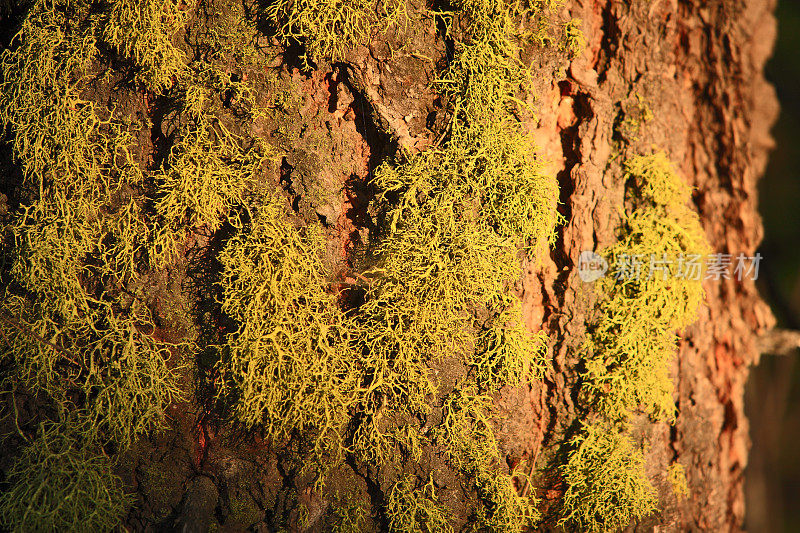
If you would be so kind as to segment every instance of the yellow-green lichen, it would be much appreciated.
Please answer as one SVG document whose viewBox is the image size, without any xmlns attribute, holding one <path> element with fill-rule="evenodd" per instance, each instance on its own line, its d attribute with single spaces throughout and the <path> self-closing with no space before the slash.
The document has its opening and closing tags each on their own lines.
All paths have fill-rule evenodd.
<svg viewBox="0 0 800 533">
<path fill-rule="evenodd" d="M 328 522 L 330 529 L 334 533 L 360 533 L 367 530 L 368 521 L 370 516 L 370 512 L 366 505 L 358 496 L 356 492 L 349 492 L 344 495 L 336 493 L 329 510 Z"/>
<path fill-rule="evenodd" d="M 587 41 L 581 28 L 582 24 L 582 19 L 572 19 L 564 25 L 564 41 L 562 45 L 565 50 L 567 50 L 571 58 L 579 57 L 584 51 L 587 45 Z"/>
<path fill-rule="evenodd" d="M 112 473 L 110 460 L 84 439 L 85 430 L 74 428 L 67 424 L 40 424 L 36 438 L 26 445 L 8 472 L 8 487 L 0 496 L 0 523 L 11 531 L 41 532 L 56 531 L 94 532 L 100 530 L 111 530 L 117 523 L 132 501 L 123 491 L 120 479 Z"/>
<path fill-rule="evenodd" d="M 499 456 L 492 426 L 490 410 L 493 402 L 488 394 L 480 393 L 474 385 L 466 384 L 447 395 L 443 403 L 443 419 L 441 425 L 437 427 L 437 441 L 447 449 L 450 462 L 455 468 L 471 476 L 475 476 L 477 472 L 499 460 Z"/>
<path fill-rule="evenodd" d="M 641 518 L 655 510 L 657 502 L 655 493 L 645 474 L 643 452 L 633 444 L 628 436 L 620 433 L 614 427 L 601 423 L 592 423 L 585 426 L 582 430 L 570 443 L 571 449 L 567 463 L 561 469 L 566 488 L 562 501 L 563 509 L 560 523 L 580 531 L 597 532 L 618 531 L 627 526 L 631 520 Z"/>
<path fill-rule="evenodd" d="M 587 403 L 611 420 L 625 420 L 630 412 L 639 409 L 658 419 L 672 419 L 675 415 L 670 375 L 670 364 L 676 349 L 675 332 L 693 323 L 704 294 L 699 274 L 684 271 L 688 260 L 709 253 L 709 247 L 697 215 L 688 205 L 691 192 L 663 153 L 634 157 L 625 164 L 626 176 L 634 180 L 641 205 L 624 219 L 618 242 L 606 251 L 616 270 L 598 284 L 600 317 L 591 328 L 586 347 L 586 368 L 581 392 Z M 636 261 L 641 262 L 640 271 L 636 272 Z"/>
<path fill-rule="evenodd" d="M 438 82 L 453 117 L 441 144 L 417 155 L 404 154 L 376 170 L 374 184 L 380 191 L 387 222 L 381 240 L 373 245 L 357 288 L 364 291 L 364 303 L 346 314 L 339 313 L 333 296 L 326 293 L 326 273 L 320 264 L 315 266 L 320 244 L 313 244 L 314 226 L 298 230 L 277 221 L 281 214 L 255 215 L 252 222 L 223 251 L 223 310 L 241 325 L 229 339 L 220 369 L 234 386 L 236 416 L 250 425 L 260 425 L 273 438 L 288 437 L 292 431 L 307 428 L 331 450 L 339 449 L 345 431 L 349 450 L 370 464 L 392 462 L 398 449 L 417 459 L 428 440 L 410 420 L 429 411 L 440 388 L 433 369 L 447 359 L 474 369 L 474 376 L 445 401 L 445 419 L 435 439 L 447 449 L 451 463 L 466 475 L 473 475 L 482 502 L 476 514 L 486 528 L 513 531 L 536 520 L 535 499 L 518 496 L 511 476 L 501 471 L 486 391 L 528 380 L 542 370 L 543 336 L 530 334 L 522 325 L 520 306 L 508 289 L 520 277 L 520 251 L 535 257 L 553 240 L 559 217 L 556 208 L 558 189 L 555 177 L 543 173 L 534 145 L 513 113 L 526 107 L 516 96 L 525 90 L 530 72 L 518 59 L 517 20 L 525 14 L 538 14 L 545 4 L 458 2 L 453 6 L 467 18 L 469 39 L 456 45 L 456 56 Z M 304 41 L 308 57 L 338 60 L 345 49 L 371 33 L 363 5 L 310 1 L 293 5 L 278 1 L 267 10 L 283 39 Z M 420 519 L 418 511 L 396 514 L 401 523 Z M 491 317 L 487 322 L 477 319 L 481 309 Z"/>
<path fill-rule="evenodd" d="M 223 311 L 239 323 L 239 329 L 228 337 L 219 369 L 223 377 L 223 393 L 236 396 L 234 415 L 249 427 L 259 425 L 270 439 L 285 439 L 295 432 L 311 434 L 321 455 L 341 453 L 340 441 L 360 386 L 357 361 L 349 340 L 352 327 L 344 313 L 338 308 L 335 296 L 325 291 L 326 271 L 323 261 L 324 242 L 318 226 L 308 226 L 301 231 L 291 225 L 278 201 L 267 198 L 239 234 L 229 241 L 219 257 L 222 267 Z"/>
<path fill-rule="evenodd" d="M 417 484 L 415 476 L 406 476 L 395 484 L 390 493 L 386 508 L 386 513 L 389 524 L 389 531 L 397 533 L 410 533 L 423 532 L 427 533 L 452 532 L 453 529 L 449 522 L 449 511 L 437 500 L 435 485 L 431 476 L 426 484 Z"/>
<path fill-rule="evenodd" d="M 675 462 L 669 466 L 667 473 L 667 479 L 671 486 L 674 495 L 680 500 L 685 499 L 689 494 L 689 490 L 684 467 L 681 463 Z"/>
<path fill-rule="evenodd" d="M 259 427 L 271 442 L 301 436 L 329 466 L 351 452 L 371 463 L 385 463 L 399 456 L 419 461 L 430 440 L 415 417 L 429 413 L 440 392 L 434 367 L 449 358 L 470 373 L 456 400 L 446 399 L 447 418 L 439 438 L 457 469 L 475 475 L 474 489 L 482 501 L 475 514 L 486 528 L 513 531 L 536 520 L 535 499 L 517 496 L 513 477 L 500 467 L 487 392 L 537 376 L 543 366 L 543 336 L 530 334 L 522 325 L 520 305 L 509 289 L 520 276 L 520 251 L 534 257 L 553 241 L 558 192 L 555 178 L 542 173 L 534 145 L 513 114 L 525 107 L 518 99 L 530 75 L 519 59 L 517 28 L 520 17 L 540 12 L 545 3 L 458 1 L 455 6 L 467 19 L 468 38 L 457 45 L 455 59 L 437 82 L 453 117 L 441 144 L 418 156 L 402 154 L 376 171 L 375 183 L 383 192 L 388 223 L 359 282 L 366 302 L 357 309 L 343 311 L 329 284 L 332 275 L 323 259 L 325 240 L 319 225 L 293 225 L 280 201 L 258 190 L 258 171 L 271 151 L 212 117 L 224 113 L 221 92 L 255 118 L 255 93 L 220 64 L 237 53 L 232 46 L 191 62 L 178 42 L 194 6 L 161 0 L 139 4 L 118 0 L 93 10 L 80 2 L 80 24 L 70 25 L 71 3 L 36 2 L 15 51 L 4 55 L 3 118 L 11 124 L 27 182 L 40 192 L 31 205 L 25 205 L 14 228 L 17 244 L 13 275 L 26 294 L 8 294 L 4 333 L 24 381 L 95 426 L 91 438 L 126 444 L 161 421 L 165 407 L 179 396 L 171 345 L 154 340 L 155 322 L 142 289 L 142 271 L 173 264 L 186 231 L 203 227 L 214 231 L 227 221 L 237 230 L 221 252 L 221 311 L 237 325 L 218 348 L 219 396 L 229 401 L 234 417 L 249 428 Z M 139 83 L 176 101 L 179 116 L 175 146 L 160 168 L 145 172 L 130 152 L 135 130 L 112 110 L 80 98 L 103 42 L 133 64 Z M 284 43 L 300 39 L 307 49 L 306 63 L 313 58 L 340 59 L 347 49 L 368 39 L 386 17 L 399 24 L 407 15 L 403 1 L 374 4 L 303 0 L 272 3 L 265 11 Z M 443 508 L 405 501 L 399 488 L 392 507 L 398 525 L 411 520 L 441 530 L 450 521 Z M 205 37 L 187 36 L 195 45 L 232 40 L 218 26 Z M 432 481 L 422 489 L 428 500 L 435 501 Z M 254 46 L 241 59 L 253 60 Z"/>
<path fill-rule="evenodd" d="M 673 421 L 676 415 L 670 371 L 676 348 L 676 331 L 693 323 L 704 294 L 700 271 L 692 272 L 686 268 L 689 258 L 697 259 L 710 250 L 697 214 L 689 206 L 691 189 L 679 176 L 664 153 L 658 152 L 651 155 L 633 157 L 624 164 L 625 175 L 631 186 L 635 205 L 633 211 L 624 218 L 617 242 L 606 251 L 615 268 L 610 275 L 597 283 L 599 316 L 590 326 L 584 349 L 584 369 L 580 393 L 583 405 L 599 414 L 602 421 L 584 426 L 572 441 L 568 462 L 561 467 L 565 485 L 561 523 L 584 530 L 597 531 L 617 530 L 653 511 L 657 502 L 652 485 L 643 472 L 643 453 L 632 446 L 628 421 L 634 412 L 642 412 L 657 420 Z"/>
<path fill-rule="evenodd" d="M 320 59 L 341 60 L 346 52 L 358 44 L 364 44 L 378 28 L 404 22 L 408 18 L 406 0 L 381 0 L 377 3 L 369 0 L 279 0 L 269 4 L 266 8 L 265 12 L 269 20 L 277 29 L 278 37 L 286 44 L 290 44 L 294 41 L 301 41 L 305 46 L 303 60 L 307 68 L 310 68 L 310 63 Z"/>
<path fill-rule="evenodd" d="M 262 54 L 266 37 L 258 28 L 254 6 L 246 0 L 204 0 L 209 9 L 198 9 L 197 16 L 202 18 L 202 31 L 193 31 L 189 39 L 193 47 L 203 49 L 205 61 L 247 74 L 248 71 L 263 70 L 264 57 Z"/>
<path fill-rule="evenodd" d="M 654 116 L 647 101 L 638 93 L 634 93 L 635 101 L 631 100 L 622 105 L 625 116 L 620 125 L 620 132 L 628 138 L 632 140 L 636 140 L 644 124 L 653 120 Z"/>
<path fill-rule="evenodd" d="M 182 139 L 173 146 L 165 168 L 155 176 L 161 193 L 156 203 L 156 209 L 163 221 L 152 243 L 151 252 L 152 263 L 156 265 L 169 264 L 178 257 L 179 247 L 188 229 L 201 227 L 209 231 L 216 231 L 231 213 L 234 207 L 243 204 L 247 196 L 256 196 L 262 185 L 257 180 L 259 171 L 264 163 L 272 156 L 272 151 L 265 143 L 257 141 L 249 148 L 243 148 L 244 139 L 235 135 L 219 122 L 209 117 L 199 118 L 195 126 L 184 133 Z"/>
<path fill-rule="evenodd" d="M 15 237 L 11 273 L 14 283 L 6 291 L 3 308 L 2 333 L 6 345 L 5 358 L 16 363 L 16 378 L 45 395 L 64 411 L 76 410 L 91 419 L 92 435 L 126 445 L 137 435 L 160 423 L 167 405 L 178 398 L 177 368 L 169 364 L 171 345 L 153 340 L 154 321 L 142 294 L 136 291 L 140 260 L 149 233 L 142 216 L 141 201 L 132 192 L 145 179 L 131 152 L 134 141 L 132 127 L 108 109 L 78 96 L 90 64 L 96 53 L 92 13 L 81 4 L 74 6 L 57 2 L 37 2 L 21 28 L 16 46 L 4 52 L 0 119 L 13 130 L 14 152 L 23 170 L 24 186 L 35 192 L 33 200 L 23 205 L 10 227 Z"/>
<path fill-rule="evenodd" d="M 519 6 L 465 2 L 458 4 L 470 21 L 470 41 L 457 44 L 455 58 L 438 83 L 451 105 L 452 118 L 442 145 L 400 160 L 398 165 L 383 165 L 376 173 L 376 183 L 391 204 L 387 217 L 388 233 L 377 248 L 377 265 L 367 272 L 370 282 L 362 312 L 376 320 L 370 336 L 372 353 L 409 353 L 402 360 L 423 356 L 413 367 L 425 370 L 424 366 L 456 355 L 475 370 L 475 382 L 461 385 L 444 400 L 444 419 L 436 434 L 436 441 L 445 447 L 452 466 L 473 479 L 481 500 L 477 516 L 486 528 L 513 531 L 536 520 L 535 500 L 518 496 L 510 480 L 499 468 L 499 454 L 492 430 L 489 396 L 480 391 L 529 380 L 541 367 L 543 338 L 529 334 L 521 324 L 519 304 L 506 291 L 520 274 L 518 252 L 523 249 L 535 257 L 551 240 L 559 217 L 556 210 L 557 182 L 540 170 L 534 146 L 511 113 L 521 105 L 516 96 L 528 78 L 527 69 L 517 60 L 512 21 Z M 487 324 L 477 325 L 473 313 L 483 307 L 496 317 Z M 419 394 L 412 398 L 421 404 L 426 396 Z"/>
<path fill-rule="evenodd" d="M 464 384 L 453 391 L 444 399 L 442 423 L 436 428 L 435 437 L 438 443 L 445 446 L 451 465 L 470 479 L 480 499 L 476 514 L 479 523 L 491 531 L 514 532 L 533 526 L 540 517 L 536 506 L 538 502 L 533 496 L 520 495 L 513 481 L 520 476 L 503 472 L 499 466 L 500 456 L 493 430 L 491 410 L 492 401 L 490 396 L 479 392 L 474 385 Z"/>
<path fill-rule="evenodd" d="M 509 474 L 496 470 L 483 470 L 478 471 L 475 484 L 481 503 L 477 510 L 477 517 L 479 524 L 489 531 L 501 533 L 513 533 L 534 527 L 542 517 L 537 508 L 539 501 L 531 495 L 520 494 L 518 487 L 518 481 L 523 480 L 530 482 L 523 474 L 517 472 Z"/>
<path fill-rule="evenodd" d="M 103 25 L 103 39 L 136 65 L 140 69 L 137 75 L 137 79 L 158 91 L 169 89 L 183 74 L 187 59 L 183 51 L 173 42 L 178 34 L 185 26 L 194 3 L 180 0 L 111 0 L 107 19 Z"/>
</svg>

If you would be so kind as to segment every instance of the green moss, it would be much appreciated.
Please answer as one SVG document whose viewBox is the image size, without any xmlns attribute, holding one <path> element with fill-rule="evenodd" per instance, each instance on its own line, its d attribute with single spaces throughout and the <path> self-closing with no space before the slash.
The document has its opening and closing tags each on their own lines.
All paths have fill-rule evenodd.
<svg viewBox="0 0 800 533">
<path fill-rule="evenodd" d="M 381 0 L 376 7 L 375 2 L 367 0 L 279 0 L 269 4 L 264 12 L 277 29 L 277 35 L 284 44 L 290 44 L 294 41 L 304 42 L 305 48 L 303 60 L 308 69 L 312 61 L 327 59 L 333 62 L 341 60 L 346 52 L 358 44 L 364 44 L 378 28 L 401 23 L 407 18 L 406 0 Z"/>
<path fill-rule="evenodd" d="M 149 311 L 138 301 L 130 301 L 130 307 L 116 314 L 113 303 L 94 302 L 90 304 L 58 295 L 41 295 L 38 301 L 8 293 L 5 299 L 3 312 L 8 317 L 1 326 L 7 344 L 5 357 L 15 362 L 15 378 L 35 390 L 42 392 L 61 409 L 74 411 L 92 421 L 84 438 L 109 439 L 126 447 L 139 435 L 161 425 L 166 407 L 182 396 L 177 384 L 177 367 L 166 363 L 171 357 L 168 345 L 156 341 L 140 328 L 152 321 Z M 76 313 L 68 319 L 58 315 L 53 308 L 61 303 Z"/>
<path fill-rule="evenodd" d="M 632 158 L 625 165 L 626 175 L 635 182 L 642 205 L 625 218 L 618 242 L 607 250 L 610 261 L 620 267 L 637 255 L 644 262 L 639 276 L 621 276 L 619 270 L 598 283 L 600 318 L 591 329 L 586 348 L 586 370 L 581 391 L 586 403 L 601 412 L 610 420 L 625 420 L 630 412 L 638 408 L 658 419 L 673 419 L 675 414 L 669 370 L 676 348 L 675 331 L 687 326 L 693 322 L 704 294 L 700 280 L 679 275 L 679 257 L 702 256 L 710 250 L 696 213 L 689 208 L 690 188 L 681 179 L 663 153 Z M 665 258 L 673 264 L 656 265 L 662 270 L 650 270 L 651 254 L 659 260 Z"/>
<path fill-rule="evenodd" d="M 123 492 L 120 479 L 112 473 L 110 461 L 83 439 L 84 431 L 65 425 L 43 424 L 39 428 L 37 438 L 25 447 L 8 472 L 8 488 L 0 497 L 0 522 L 11 531 L 44 532 L 55 531 L 94 532 L 100 530 L 110 530 L 115 527 L 130 504 L 130 498 Z"/>
<path fill-rule="evenodd" d="M 141 472 L 139 490 L 146 500 L 156 520 L 162 520 L 168 517 L 174 508 L 179 502 L 183 492 L 183 481 L 162 462 L 151 462 Z"/>
<path fill-rule="evenodd" d="M 249 494 L 243 491 L 236 491 L 231 497 L 229 502 L 231 515 L 230 518 L 235 522 L 245 527 L 250 527 L 260 522 L 264 519 L 264 512 Z"/>
<path fill-rule="evenodd" d="M 386 511 L 390 531 L 400 533 L 425 532 L 429 533 L 452 532 L 453 528 L 449 523 L 449 512 L 437 499 L 432 476 L 426 484 L 417 484 L 415 476 L 406 476 L 394 485 L 388 499 Z"/>
<path fill-rule="evenodd" d="M 634 447 L 629 437 L 618 432 L 614 427 L 599 423 L 585 425 L 582 432 L 572 439 L 568 462 L 561 468 L 566 488 L 562 501 L 563 509 L 560 524 L 582 531 L 593 532 L 617 531 L 627 527 L 631 520 L 641 518 L 655 510 L 657 502 L 655 492 L 644 473 L 644 458 L 641 450 Z"/>
<path fill-rule="evenodd" d="M 185 26 L 194 3 L 190 1 L 187 6 L 182 0 L 111 0 L 107 20 L 103 26 L 103 39 L 126 57 L 132 60 L 140 69 L 137 75 L 137 80 L 148 85 L 157 91 L 168 89 L 184 74 L 187 59 L 181 49 L 174 44 L 175 37 Z"/>
<path fill-rule="evenodd" d="M 337 306 L 335 296 L 325 292 L 326 272 L 323 262 L 324 242 L 319 227 L 310 225 L 301 231 L 290 225 L 278 201 L 268 199 L 266 204 L 256 211 L 244 231 L 230 240 L 219 257 L 223 269 L 221 285 L 224 292 L 222 310 L 241 325 L 228 339 L 225 358 L 220 367 L 226 392 L 238 396 L 234 409 L 236 417 L 248 426 L 262 426 L 269 439 L 284 439 L 296 431 L 313 432 L 317 450 L 324 455 L 341 453 L 338 443 L 348 419 L 348 411 L 357 400 L 356 394 L 360 385 L 355 356 L 349 342 L 351 327 L 347 318 Z"/>
<path fill-rule="evenodd" d="M 404 331 L 385 329 L 386 333 L 395 336 L 402 346 L 379 343 L 393 351 L 400 349 L 424 358 L 435 359 L 470 348 L 469 335 L 470 318 L 465 312 L 475 305 L 500 302 L 505 285 L 519 274 L 515 246 L 495 233 L 489 225 L 475 220 L 476 201 L 439 182 L 441 178 L 430 171 L 430 161 L 415 161 L 398 169 L 383 167 L 378 171 L 376 182 L 386 193 L 402 195 L 401 203 L 390 213 L 392 233 L 379 245 L 380 264 L 367 274 L 375 278 L 364 312 L 367 316 L 380 313 L 395 315 L 377 318 L 381 322 L 408 328 Z"/>
<path fill-rule="evenodd" d="M 23 188 L 32 192 L 10 226 L 15 238 L 11 271 L 13 282 L 6 288 L 1 312 L 5 362 L 13 362 L 13 380 L 24 384 L 50 402 L 61 418 L 70 412 L 70 420 L 44 426 L 10 471 L 11 488 L 1 500 L 8 526 L 15 530 L 45 531 L 62 530 L 89 531 L 114 527 L 128 502 L 99 444 L 113 442 L 123 450 L 138 436 L 162 424 L 166 407 L 181 397 L 177 383 L 180 367 L 170 362 L 174 345 L 157 341 L 151 336 L 156 324 L 139 288 L 142 255 L 149 236 L 138 191 L 145 177 L 133 155 L 136 127 L 113 111 L 81 97 L 98 54 L 99 28 L 114 29 L 101 21 L 105 15 L 86 2 L 34 1 L 13 46 L 2 53 L 3 84 L 0 93 L 0 119 L 12 132 L 15 155 L 23 171 Z"/>
</svg>

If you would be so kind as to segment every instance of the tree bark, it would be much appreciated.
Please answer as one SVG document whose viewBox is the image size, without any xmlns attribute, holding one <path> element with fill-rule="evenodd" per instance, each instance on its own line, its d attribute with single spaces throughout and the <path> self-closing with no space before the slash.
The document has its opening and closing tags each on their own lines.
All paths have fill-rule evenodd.
<svg viewBox="0 0 800 533">
<path fill-rule="evenodd" d="M 692 201 L 714 252 L 753 257 L 762 235 L 756 189 L 773 142 L 769 132 L 778 112 L 777 97 L 762 73 L 776 35 L 775 0 L 631 0 L 567 0 L 560 9 L 560 20 L 581 19 L 588 47 L 568 63 L 556 56 L 523 57 L 534 69 L 527 101 L 535 101 L 536 117 L 524 118 L 524 128 L 535 140 L 549 171 L 558 175 L 563 223 L 550 254 L 524 263 L 522 280 L 515 289 L 522 299 L 526 327 L 548 335 L 548 366 L 543 379 L 530 385 L 502 389 L 494 399 L 501 421 L 496 429 L 506 464 L 513 466 L 525 459 L 541 467 L 554 466 L 560 448 L 579 418 L 580 353 L 598 297 L 576 272 L 580 253 L 613 245 L 625 208 L 631 209 L 621 162 L 635 155 L 663 149 L 693 189 Z M 276 181 L 284 186 L 297 213 L 307 220 L 322 220 L 327 226 L 329 258 L 345 266 L 353 248 L 370 238 L 371 177 L 378 166 L 402 148 L 413 154 L 437 144 L 448 119 L 433 84 L 449 51 L 437 28 L 414 23 L 403 29 L 388 29 L 333 64 L 322 61 L 309 73 L 302 73 L 296 49 L 290 48 L 270 67 L 300 89 L 301 120 L 314 134 L 301 132 L 276 171 Z M 682 332 L 672 370 L 678 414 L 674 424 L 635 418 L 633 437 L 646 445 L 646 473 L 658 491 L 660 510 L 629 527 L 643 531 L 737 531 L 744 522 L 743 478 L 750 444 L 742 397 L 750 366 L 759 362 L 759 337 L 775 323 L 751 279 L 704 280 L 706 297 L 695 323 Z M 286 516 L 294 528 L 301 530 L 296 502 L 303 504 L 310 529 L 321 529 L 329 503 L 292 469 L 291 450 L 275 450 L 252 434 L 237 443 L 217 435 L 219 426 L 209 422 L 207 405 L 198 402 L 170 411 L 171 430 L 138 443 L 117 469 L 138 500 L 125 522 L 132 530 L 190 527 L 272 531 Z M 142 153 L 152 157 L 141 164 L 156 167 L 174 133 L 155 101 L 133 102 L 125 104 L 151 119 L 150 138 L 142 137 Z M 536 477 L 519 491 L 537 491 L 544 509 L 556 508 L 564 489 L 556 477 Z M 385 505 L 384 483 L 372 470 L 352 467 L 369 507 Z M 677 461 L 685 467 L 689 495 L 677 497 L 665 473 Z M 178 268 L 154 280 L 167 295 L 185 274 Z M 207 247 L 209 265 L 219 236 L 195 238 Z M 256 121 L 253 134 L 269 136 L 274 125 Z M 11 183 L 2 182 L 14 206 L 21 200 Z M 161 328 L 160 334 L 180 337 L 179 326 Z M 555 520 L 543 521 L 542 530 L 556 529 Z M 379 513 L 373 528 L 387 528 Z M 14 169 L 5 152 L 3 168 Z"/>
<path fill-rule="evenodd" d="M 772 2 L 662 2 L 642 3 L 588 2 L 573 6 L 575 16 L 583 17 L 593 58 L 570 65 L 577 100 L 585 102 L 576 109 L 577 125 L 572 133 L 560 131 L 564 152 L 576 154 L 566 165 L 562 190 L 570 191 L 564 202 L 571 217 L 563 232 L 561 248 L 548 272 L 528 274 L 533 293 L 539 283 L 548 324 L 567 338 L 578 338 L 586 315 L 568 311 L 580 306 L 580 282 L 568 276 L 566 289 L 559 288 L 557 273 L 574 264 L 579 253 L 611 242 L 623 185 L 607 179 L 615 104 L 638 93 L 650 104 L 654 118 L 630 146 L 634 149 L 654 144 L 665 149 L 695 189 L 693 199 L 712 247 L 718 252 L 753 256 L 762 234 L 756 203 L 756 181 L 764 171 L 771 142 L 769 130 L 777 115 L 777 96 L 761 74 L 775 38 L 776 25 Z M 682 334 L 674 369 L 679 414 L 675 425 L 657 424 L 647 428 L 651 444 L 647 462 L 653 473 L 664 472 L 670 461 L 679 460 L 686 468 L 690 496 L 682 502 L 673 500 L 661 514 L 640 525 L 644 530 L 659 525 L 670 530 L 736 530 L 742 526 L 744 514 L 743 476 L 749 443 L 748 427 L 743 408 L 743 394 L 749 366 L 758 362 L 757 335 L 773 325 L 773 318 L 751 282 L 705 280 L 706 300 L 697 322 Z M 570 411 L 570 340 L 555 344 L 555 374 L 545 396 L 556 433 Z M 666 482 L 660 485 L 661 501 L 671 500 Z"/>
<path fill-rule="evenodd" d="M 528 327 L 548 332 L 552 339 L 552 366 L 544 380 L 527 391 L 506 391 L 499 402 L 508 415 L 501 433 L 509 457 L 535 456 L 558 444 L 575 419 L 576 355 L 595 299 L 574 271 L 583 250 L 599 250 L 613 243 L 625 195 L 619 160 L 658 147 L 665 151 L 694 189 L 693 202 L 714 252 L 754 256 L 762 235 L 756 187 L 773 143 L 769 131 L 779 112 L 775 92 L 762 73 L 777 34 L 773 0 L 707 2 L 678 0 L 620 2 L 577 0 L 565 4 L 565 16 L 582 19 L 588 46 L 585 53 L 571 62 L 565 77 L 551 77 L 545 60 L 541 62 L 538 86 L 531 88 L 538 96 L 538 122 L 528 127 L 559 176 L 564 224 L 553 252 L 539 265 L 527 264 L 521 290 Z M 743 477 L 749 446 L 748 425 L 742 405 L 750 365 L 759 363 L 758 336 L 772 327 L 775 321 L 750 279 L 706 280 L 706 298 L 695 324 L 682 333 L 673 368 L 678 416 L 674 425 L 644 423 L 639 436 L 648 442 L 647 472 L 657 483 L 663 510 L 636 525 L 636 530 L 701 531 L 739 531 L 744 519 Z M 427 115 L 426 82 L 434 76 L 406 78 L 390 59 L 375 52 L 382 44 L 373 41 L 369 55 L 355 55 L 347 64 L 363 78 L 352 88 L 369 99 L 406 146 L 425 146 L 402 117 Z M 689 497 L 677 499 L 664 475 L 675 460 L 686 466 Z M 653 116 L 633 132 L 620 132 L 619 123 L 643 111 L 636 102 L 645 102 Z"/>
</svg>

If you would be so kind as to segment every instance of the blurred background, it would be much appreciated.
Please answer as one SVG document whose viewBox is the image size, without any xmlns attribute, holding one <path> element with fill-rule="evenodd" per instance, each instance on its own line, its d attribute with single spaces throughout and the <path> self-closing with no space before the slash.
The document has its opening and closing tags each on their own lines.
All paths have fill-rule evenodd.
<svg viewBox="0 0 800 533">
<path fill-rule="evenodd" d="M 777 142 L 765 177 L 760 185 L 760 208 L 765 229 L 765 237 L 760 250 L 763 257 L 759 279 L 761 292 L 771 305 L 780 326 L 800 331 L 800 3 L 795 0 L 779 0 L 778 10 L 779 34 L 774 56 L 767 68 L 767 76 L 776 87 L 782 106 L 780 119 L 773 132 Z M 749 465 L 746 472 L 747 529 L 753 533 L 770 532 L 800 532 L 800 360 L 800 351 L 792 356 L 762 356 L 760 365 L 752 369 L 746 393 L 746 411 L 749 418 L 752 446 Z"/>
</svg>

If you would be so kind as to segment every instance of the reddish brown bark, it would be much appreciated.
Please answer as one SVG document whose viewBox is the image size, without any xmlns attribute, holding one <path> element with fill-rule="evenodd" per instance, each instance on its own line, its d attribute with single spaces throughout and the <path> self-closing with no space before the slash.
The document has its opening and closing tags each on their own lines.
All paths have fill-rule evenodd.
<svg viewBox="0 0 800 533">
<path fill-rule="evenodd" d="M 611 244 L 625 185 L 619 179 L 617 149 L 625 157 L 655 146 L 664 149 L 695 189 L 694 200 L 708 238 L 716 252 L 753 255 L 763 232 L 757 210 L 756 180 L 763 174 L 772 142 L 769 131 L 777 115 L 777 98 L 762 73 L 775 37 L 774 1 L 744 2 L 571 2 L 570 15 L 583 18 L 590 53 L 570 65 L 569 94 L 550 104 L 552 140 L 559 134 L 564 162 L 562 193 L 569 219 L 551 264 L 527 273 L 526 288 L 534 295 L 528 305 L 534 323 L 544 313 L 548 328 L 561 334 L 554 350 L 554 372 L 548 379 L 545 404 L 550 407 L 551 431 L 544 436 L 547 443 L 570 421 L 575 345 L 583 333 L 588 299 L 578 277 L 563 274 L 564 268 L 572 269 L 580 252 Z M 679 415 L 675 425 L 646 425 L 639 430 L 650 445 L 647 470 L 658 480 L 661 502 L 669 502 L 663 512 L 639 525 L 643 529 L 726 531 L 741 528 L 744 515 L 743 474 L 749 446 L 748 427 L 743 408 L 743 394 L 749 366 L 759 361 L 755 338 L 774 323 L 770 312 L 760 298 L 752 281 L 705 281 L 707 297 L 696 324 L 683 333 L 674 367 Z M 654 116 L 635 137 L 615 146 L 613 121 L 637 95 L 647 102 Z M 662 474 L 673 459 L 686 466 L 690 497 L 677 502 Z M 565 121 L 560 118 L 567 98 L 576 118 Z M 562 127 L 576 120 L 577 126 Z M 534 392 L 534 406 L 540 401 Z"/>
</svg>

